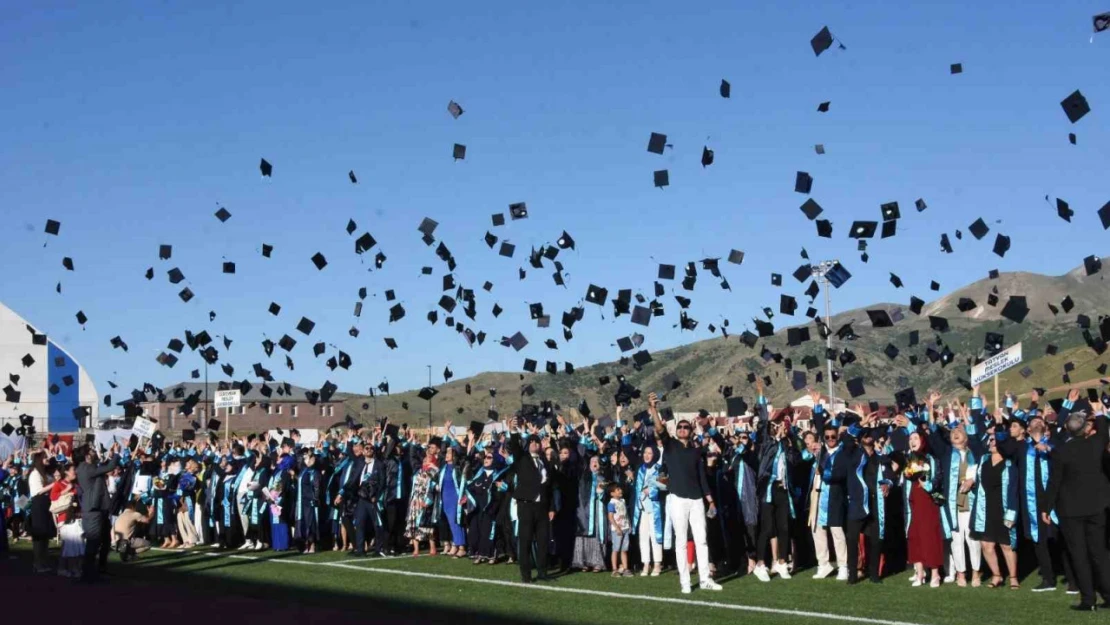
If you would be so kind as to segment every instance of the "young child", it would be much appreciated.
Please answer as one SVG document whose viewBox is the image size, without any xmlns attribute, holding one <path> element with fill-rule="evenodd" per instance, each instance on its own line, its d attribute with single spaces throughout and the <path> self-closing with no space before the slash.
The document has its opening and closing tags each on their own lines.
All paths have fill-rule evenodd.
<svg viewBox="0 0 1110 625">
<path fill-rule="evenodd" d="M 610 501 L 607 505 L 607 514 L 610 527 L 612 550 L 611 554 L 612 572 L 612 577 L 633 577 L 632 573 L 628 568 L 628 552 L 630 540 L 630 524 L 627 514 L 627 509 L 623 497 L 623 488 L 618 484 L 614 483 L 609 486 Z M 618 567 L 618 556 L 620 566 Z"/>
<path fill-rule="evenodd" d="M 62 547 L 61 557 L 58 575 L 75 579 L 81 577 L 84 552 L 84 545 L 83 530 L 80 515 L 80 508 L 75 502 L 66 515 L 66 522 L 60 525 L 58 532 Z"/>
</svg>

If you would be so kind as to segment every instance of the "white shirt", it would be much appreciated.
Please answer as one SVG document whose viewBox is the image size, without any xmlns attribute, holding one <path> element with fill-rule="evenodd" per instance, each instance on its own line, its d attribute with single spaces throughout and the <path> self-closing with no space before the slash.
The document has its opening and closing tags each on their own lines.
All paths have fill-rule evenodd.
<svg viewBox="0 0 1110 625">
<path fill-rule="evenodd" d="M 52 485 L 53 480 L 51 476 L 42 476 L 39 471 L 32 470 L 29 479 L 29 486 L 30 496 L 34 497 L 40 494 L 48 493 Z"/>
</svg>

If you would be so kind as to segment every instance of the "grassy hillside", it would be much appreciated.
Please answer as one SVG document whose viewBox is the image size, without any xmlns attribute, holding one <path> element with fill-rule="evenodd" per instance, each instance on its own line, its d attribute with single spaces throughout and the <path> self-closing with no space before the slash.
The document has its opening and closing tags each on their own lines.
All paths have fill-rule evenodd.
<svg viewBox="0 0 1110 625">
<path fill-rule="evenodd" d="M 902 304 L 885 303 L 834 315 L 832 346 L 839 354 L 846 348 L 856 355 L 855 363 L 833 365 L 840 378 L 835 385 L 836 396 L 848 397 L 847 380 L 862 376 L 867 392 L 857 400 L 890 403 L 895 392 L 912 385 L 921 399 L 929 388 L 966 395 L 961 382 L 969 379 L 971 365 L 983 356 L 986 333 L 1002 333 L 1006 347 L 1022 341 L 1025 363 L 1035 371 L 1029 379 L 1020 378 L 1020 366 L 1002 375 L 1001 386 L 1023 394 L 1033 387 L 1061 388 L 1064 362 L 1074 362 L 1073 383 L 1099 379 L 1096 366 L 1110 361 L 1087 347 L 1075 320 L 1080 313 L 1090 316 L 1096 329 L 1100 312 L 1110 310 L 1110 291 L 1103 286 L 1101 274 L 1089 277 L 1079 268 L 1060 277 L 1024 273 L 1003 273 L 996 279 L 983 279 L 924 306 L 920 317 L 909 310 L 910 292 Z M 596 413 L 612 412 L 618 373 L 644 392 L 664 391 L 662 379 L 673 372 L 683 382 L 680 388 L 669 393 L 669 405 L 677 411 L 724 410 L 720 386 L 733 386 L 733 394 L 751 400 L 756 389 L 745 380 L 749 372 L 772 380 L 765 392 L 779 406 L 803 394 L 790 386 L 794 370 L 804 370 L 803 357 L 815 355 L 819 366 L 806 372 L 807 384 L 827 390 L 827 379 L 818 384 L 815 376 L 825 370 L 825 344 L 814 321 L 808 323 L 812 340 L 794 348 L 786 345 L 787 324 L 810 320 L 775 315 L 776 333 L 749 349 L 734 335 L 705 340 L 652 354 L 653 361 L 638 371 L 614 361 L 578 369 L 574 375 L 486 373 L 442 385 L 432 403 L 432 422 L 440 423 L 449 418 L 460 424 L 485 419 L 490 404 L 489 387 L 497 388 L 497 407 L 502 414 L 548 398 L 569 410 L 585 398 Z M 427 424 L 429 403 L 418 398 L 415 390 L 377 398 L 377 413 L 415 424 Z M 1016 324 L 999 314 L 1011 295 L 1026 295 L 1030 311 L 1024 323 Z M 873 328 L 866 312 L 880 308 L 895 316 L 898 310 L 905 317 L 891 328 Z M 374 415 L 374 399 L 354 395 L 346 402 L 351 413 L 368 419 Z M 946 347 L 955 355 L 948 364 L 930 362 L 925 353 L 930 347 L 941 353 Z M 1058 305 L 1069 294 L 1076 305 L 1069 313 L 1052 314 L 1047 304 Z M 941 334 L 930 329 L 929 315 L 947 318 L 949 329 Z M 850 322 L 857 337 L 852 340 L 838 340 L 836 331 Z M 964 313 L 957 308 L 961 298 L 971 298 L 978 306 Z M 893 360 L 883 352 L 889 343 L 900 351 Z M 760 355 L 764 348 L 782 358 L 765 361 Z M 533 385 L 536 394 L 522 398 L 521 387 Z M 608 386 L 599 386 L 598 377 L 608 374 L 613 380 Z M 1060 350 L 1055 356 L 1045 356 L 1046 347 L 1053 344 Z M 988 306 L 988 296 L 997 290 L 998 305 Z M 918 331 L 919 344 L 910 346 L 910 335 Z M 465 394 L 466 383 L 471 385 L 472 395 Z M 917 364 L 910 364 L 910 355 L 917 357 Z"/>
</svg>

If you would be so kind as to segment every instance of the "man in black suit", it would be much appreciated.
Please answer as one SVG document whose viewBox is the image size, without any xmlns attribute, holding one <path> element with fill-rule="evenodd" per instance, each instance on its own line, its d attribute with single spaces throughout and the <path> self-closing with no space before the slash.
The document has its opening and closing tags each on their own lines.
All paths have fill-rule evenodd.
<svg viewBox="0 0 1110 625">
<path fill-rule="evenodd" d="M 86 543 L 85 548 L 82 581 L 95 582 L 106 567 L 108 555 L 111 546 L 109 520 L 111 504 L 105 477 L 116 469 L 119 461 L 118 444 L 114 444 L 111 449 L 111 460 L 104 464 L 99 464 L 98 454 L 91 445 L 86 445 L 82 453 L 76 455 L 84 460 L 77 467 L 77 479 L 81 494 L 82 522 Z"/>
<path fill-rule="evenodd" d="M 386 484 L 385 462 L 376 459 L 376 450 L 371 444 L 363 448 L 363 458 L 362 469 L 358 475 L 357 504 L 355 511 L 355 525 L 356 531 L 354 556 L 367 555 L 364 551 L 368 528 L 374 532 L 373 543 L 369 556 L 379 557 L 386 544 L 386 525 L 383 520 L 384 506 L 383 498 Z"/>
<path fill-rule="evenodd" d="M 1105 547 L 1105 514 L 1110 502 L 1110 483 L 1102 469 L 1102 458 L 1110 438 L 1104 406 L 1099 402 L 1091 402 L 1091 414 L 1096 415 L 1093 420 L 1088 419 L 1088 413 L 1082 410 L 1071 411 L 1079 395 L 1078 389 L 1071 389 L 1060 415 L 1064 425 L 1064 442 L 1056 446 L 1051 455 L 1049 485 L 1046 494 L 1047 510 L 1055 509 L 1060 521 L 1061 530 L 1074 567 L 1075 581 L 1080 590 L 1081 602 L 1072 609 L 1091 612 L 1096 609 L 1096 591 L 1092 574 L 1098 581 L 1098 591 L 1104 599 L 1103 608 L 1110 599 L 1110 558 Z M 1049 514 L 1043 511 L 1041 520 L 1050 524 Z"/>
<path fill-rule="evenodd" d="M 553 473 L 542 454 L 538 432 L 533 424 L 527 424 L 527 434 L 521 433 L 521 422 L 519 416 L 512 419 L 509 449 L 513 459 L 512 467 L 517 479 L 513 496 L 517 503 L 519 560 L 522 583 L 532 583 L 533 549 L 534 548 L 538 581 L 548 581 L 552 579 L 547 574 L 547 557 L 550 529 L 551 511 L 550 496 Z"/>
</svg>

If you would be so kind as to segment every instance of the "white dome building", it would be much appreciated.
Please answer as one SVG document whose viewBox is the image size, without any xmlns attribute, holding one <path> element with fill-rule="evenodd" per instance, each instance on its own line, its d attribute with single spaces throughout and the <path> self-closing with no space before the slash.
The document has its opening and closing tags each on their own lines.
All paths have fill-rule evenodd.
<svg viewBox="0 0 1110 625">
<path fill-rule="evenodd" d="M 21 415 L 31 416 L 36 433 L 64 433 L 75 432 L 84 425 L 96 424 L 99 419 L 99 396 L 87 372 L 66 352 L 18 315 L 0 303 L 0 388 L 4 389 L 0 397 L 0 427 L 7 424 L 19 429 Z M 91 419 L 79 419 L 82 409 Z"/>
</svg>

